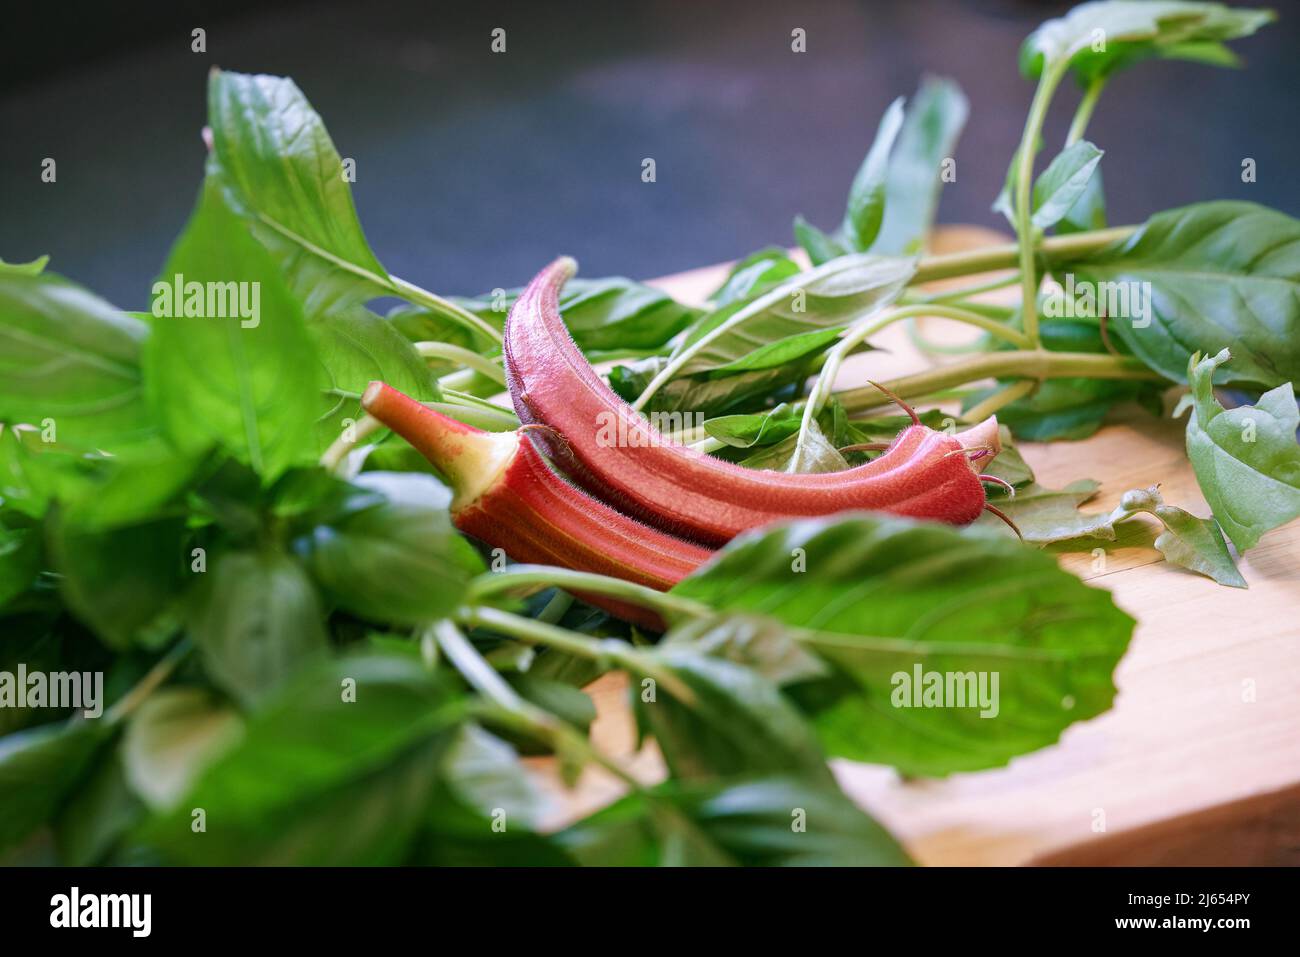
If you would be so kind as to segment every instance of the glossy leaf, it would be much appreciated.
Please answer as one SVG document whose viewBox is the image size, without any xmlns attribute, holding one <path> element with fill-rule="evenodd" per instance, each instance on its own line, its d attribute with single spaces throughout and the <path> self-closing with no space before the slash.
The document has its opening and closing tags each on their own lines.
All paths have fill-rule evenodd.
<svg viewBox="0 0 1300 957">
<path fill-rule="evenodd" d="M 1054 268 L 1058 277 L 1073 273 L 1075 283 L 1113 282 L 1135 293 L 1150 288 L 1150 316 L 1111 316 L 1109 328 L 1146 364 L 1171 380 L 1184 381 L 1192 352 L 1216 353 L 1231 347 L 1234 358 L 1231 369 L 1219 371 L 1224 380 L 1267 388 L 1300 378 L 1300 220 L 1249 202 L 1221 201 L 1189 206 L 1156 214 L 1132 236 L 1080 262 Z"/>
<path fill-rule="evenodd" d="M 815 266 L 834 258 L 829 254 L 842 249 L 844 253 L 863 252 L 870 249 L 878 234 L 884 217 L 889 157 L 904 121 L 903 98 L 898 98 L 888 107 L 880 123 L 874 140 L 850 187 L 846 211 L 839 229 L 833 237 L 828 237 L 801 219 L 795 221 L 796 238 L 809 254 Z"/>
<path fill-rule="evenodd" d="M 786 624 L 792 639 L 833 667 L 836 678 L 812 684 L 799 698 L 812 712 L 823 745 L 831 755 L 891 765 L 909 773 L 934 775 L 999 765 L 1015 755 L 1053 743 L 1067 725 L 1107 710 L 1115 692 L 1111 675 L 1131 636 L 1134 620 L 1115 607 L 1109 593 L 1089 587 L 1058 567 L 1052 557 L 1028 549 L 1008 536 L 975 533 L 893 519 L 851 516 L 786 524 L 745 534 L 724 548 L 715 559 L 674 588 L 674 593 L 702 601 L 719 612 L 761 614 Z M 980 717 L 989 710 L 971 704 L 938 708 L 895 706 L 894 693 L 918 670 L 999 681 L 996 716 Z"/>
<path fill-rule="evenodd" d="M 709 372 L 728 365 L 763 347 L 796 334 L 839 328 L 889 304 L 899 295 L 915 270 L 915 260 L 859 254 L 841 258 L 801 274 L 738 307 L 735 303 L 702 318 L 683 339 L 671 358 L 682 363 L 678 375 Z"/>
<path fill-rule="evenodd" d="M 306 325 L 301 306 L 286 287 L 274 262 L 209 184 L 196 211 L 169 258 L 155 291 L 175 284 L 177 275 L 186 283 L 243 284 L 248 305 L 257 300 L 259 316 L 247 319 L 228 307 L 217 311 L 235 314 L 218 316 L 180 314 L 175 301 L 167 314 L 156 319 L 146 347 L 144 366 L 149 399 L 168 438 L 182 451 L 198 453 L 217 442 L 270 481 L 290 467 L 312 461 L 317 453 L 315 426 L 320 410 L 316 349 Z"/>
<path fill-rule="evenodd" d="M 271 249 L 311 314 L 390 293 L 390 278 L 370 248 L 359 221 L 341 158 L 320 117 L 290 78 L 243 74 L 213 69 L 209 77 L 208 106 L 213 145 L 208 168 L 233 208 L 257 225 L 257 236 Z"/>
</svg>

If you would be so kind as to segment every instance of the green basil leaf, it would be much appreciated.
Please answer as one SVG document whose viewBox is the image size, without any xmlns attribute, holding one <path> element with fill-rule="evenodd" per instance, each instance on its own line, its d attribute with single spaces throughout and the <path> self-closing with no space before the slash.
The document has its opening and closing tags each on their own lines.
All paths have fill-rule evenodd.
<svg viewBox="0 0 1300 957">
<path fill-rule="evenodd" d="M 1127 289 L 1140 300 L 1132 315 L 1111 315 L 1110 327 L 1145 364 L 1174 381 L 1185 381 L 1189 359 L 1195 350 L 1212 354 L 1231 347 L 1235 359 L 1232 370 L 1221 370 L 1227 381 L 1268 388 L 1300 378 L 1300 220 L 1249 202 L 1221 201 L 1183 207 L 1155 215 L 1133 235 L 1080 262 L 1059 267 L 1053 271 L 1062 276 L 1073 274 L 1076 289 L 1091 290 L 1099 306 L 1105 289 Z M 1115 287 L 1083 286 L 1099 282 L 1118 283 Z M 1149 302 L 1139 291 L 1150 288 Z"/>
<path fill-rule="evenodd" d="M 802 270 L 783 248 L 768 247 L 750 254 L 732 267 L 722 285 L 709 296 L 710 302 L 717 308 L 750 299 L 796 275 Z"/>
<path fill-rule="evenodd" d="M 65 484 L 59 497 L 65 504 L 63 520 L 83 531 L 107 530 L 152 519 L 182 498 L 202 471 L 206 458 L 203 453 L 190 454 L 178 452 L 160 437 L 133 446 L 121 455 L 100 457 L 83 456 L 77 482 Z"/>
<path fill-rule="evenodd" d="M 381 380 L 419 401 L 437 401 L 441 398 L 436 379 L 428 364 L 415 351 L 411 343 L 390 323 L 359 305 L 312 318 L 308 326 L 321 366 L 321 380 L 318 390 L 321 413 L 316 418 L 317 450 L 322 452 L 348 428 L 364 416 L 358 397 L 373 380 Z"/>
<path fill-rule="evenodd" d="M 1107 710 L 1115 692 L 1112 674 L 1131 637 L 1134 620 L 1116 607 L 1109 593 L 1088 586 L 1058 567 L 1055 560 L 1010 538 L 892 519 L 854 516 L 777 525 L 741 536 L 672 590 L 725 613 L 761 614 L 786 624 L 792 639 L 833 667 L 835 676 L 799 698 L 811 712 L 823 745 L 831 755 L 892 765 L 908 773 L 934 775 L 1001 765 L 1015 755 L 1054 743 L 1065 726 Z M 949 701 L 947 707 L 920 707 L 906 692 L 918 671 L 924 680 L 976 682 L 991 697 L 991 703 Z"/>
<path fill-rule="evenodd" d="M 466 348 L 483 355 L 490 355 L 499 351 L 500 346 L 483 334 L 428 308 L 403 302 L 389 310 L 383 318 L 410 342 L 441 342 Z M 498 313 L 490 305 L 485 309 L 483 300 L 450 297 L 455 304 L 499 327 L 504 323 L 505 311 Z M 433 363 L 426 359 L 426 363 L 432 369 Z"/>
<path fill-rule="evenodd" d="M 1057 233 L 1062 235 L 1104 229 L 1107 223 L 1102 171 L 1098 165 L 1087 182 L 1083 191 L 1070 209 L 1055 227 Z"/>
<path fill-rule="evenodd" d="M 149 437 L 156 429 L 144 397 L 139 355 L 149 327 L 66 280 L 51 274 L 24 274 L 0 272 L 0 421 L 31 424 L 62 440 L 113 451 Z"/>
<path fill-rule="evenodd" d="M 911 863 L 904 851 L 884 830 L 831 783 L 792 776 L 768 776 L 736 781 L 683 784 L 674 781 L 657 787 L 648 794 L 630 795 L 557 834 L 556 842 L 582 864 L 596 866 L 899 866 Z"/>
<path fill-rule="evenodd" d="M 143 817 L 144 807 L 127 784 L 118 748 L 104 748 L 55 818 L 54 829 L 60 864 L 82 867 L 103 864 Z"/>
<path fill-rule="evenodd" d="M 720 415 L 739 408 L 752 407 L 755 403 L 784 392 L 793 392 L 812 371 L 819 353 L 788 366 L 780 366 L 716 378 L 706 374 L 677 377 L 666 383 L 652 398 L 646 407 L 646 412 L 679 412 L 705 416 Z M 609 374 L 609 384 L 615 392 L 629 402 L 641 395 L 649 383 L 668 362 L 668 358 L 657 356 L 613 367 Z"/>
<path fill-rule="evenodd" d="M 440 772 L 427 807 L 424 822 L 411 862 L 424 865 L 455 866 L 567 866 L 575 863 L 549 839 L 533 829 L 543 813 L 545 802 L 521 764 L 517 753 L 509 744 L 475 725 L 469 724 L 448 736 L 448 744 L 442 752 Z"/>
<path fill-rule="evenodd" d="M 820 266 L 832 260 L 848 254 L 851 250 L 839 239 L 822 231 L 807 221 L 801 216 L 796 216 L 793 225 L 793 231 L 797 243 L 807 254 L 811 263 L 815 267 Z"/>
<path fill-rule="evenodd" d="M 57 617 L 62 611 L 56 608 L 46 614 L 33 610 L 25 614 L 16 610 L 7 613 L 0 620 L 0 626 L 4 631 L 4 639 L 0 643 L 0 672 L 16 677 L 22 667 L 28 675 L 39 672 L 49 673 L 73 669 L 65 654 L 63 637 L 56 629 Z M 0 741 L 4 735 L 77 713 L 70 709 L 45 707 L 30 699 L 20 702 L 14 697 L 18 683 L 12 678 L 4 678 L 0 695 Z"/>
<path fill-rule="evenodd" d="M 49 261 L 49 255 L 43 255 L 34 260 L 24 263 L 9 263 L 0 258 L 0 274 L 34 276 L 42 273 Z"/>
<path fill-rule="evenodd" d="M 433 476 L 413 473 L 364 472 L 352 484 L 361 494 L 349 511 L 294 542 L 311 573 L 332 601 L 353 613 L 377 621 L 412 625 L 446 616 L 461 603 L 468 579 L 485 570 L 479 554 L 454 530 L 448 513 L 451 493 Z"/>
<path fill-rule="evenodd" d="M 663 291 L 622 277 L 592 279 L 576 278 L 567 282 L 560 295 L 560 312 L 570 333 L 583 351 L 657 349 L 687 326 L 701 314 L 700 310 L 680 304 Z M 453 301 L 499 328 L 503 326 L 507 314 L 522 290 L 517 288 L 487 294 L 471 299 L 457 298 Z M 440 335 L 425 338 L 444 339 Z"/>
<path fill-rule="evenodd" d="M 798 773 L 812 779 L 831 779 L 815 735 L 802 716 L 770 682 L 752 670 L 679 644 L 665 646 L 654 653 L 654 657 L 694 693 L 696 701 L 688 706 L 665 691 L 643 683 L 632 692 L 639 726 L 654 736 L 674 777 L 683 780 L 769 773 Z"/>
<path fill-rule="evenodd" d="M 1079 511 L 1079 506 L 1094 495 L 1098 486 L 1091 480 L 1079 480 L 1060 490 L 1050 490 L 1034 484 L 1018 491 L 1016 496 L 999 500 L 999 507 L 1018 527 L 1025 541 L 1040 544 L 1077 542 L 1088 549 L 1098 540 L 1114 541 L 1118 538 L 1116 526 L 1142 513 L 1152 515 L 1164 525 L 1154 544 L 1168 561 L 1207 576 L 1226 586 L 1247 588 L 1225 543 L 1219 525 L 1212 519 L 1201 519 L 1179 508 L 1165 504 L 1156 486 L 1126 492 L 1117 507 L 1108 513 L 1087 514 Z M 990 516 L 981 518 L 980 523 L 992 527 L 995 523 Z"/>
<path fill-rule="evenodd" d="M 359 221 L 342 161 L 321 119 L 291 79 L 277 77 L 212 70 L 207 95 L 212 142 L 209 170 L 233 209 L 255 224 L 255 234 L 274 254 L 309 313 L 315 314 L 392 293 L 392 281 L 370 248 Z"/>
<path fill-rule="evenodd" d="M 243 723 L 238 713 L 205 689 L 194 687 L 161 688 L 143 702 L 132 716 L 123 741 L 122 754 L 125 775 L 133 791 L 152 809 L 162 811 L 174 807 L 188 792 L 201 772 L 237 744 L 243 732 Z"/>
<path fill-rule="evenodd" d="M 797 334 L 843 327 L 895 300 L 916 270 L 914 259 L 860 255 L 845 256 L 801 274 L 741 305 L 734 303 L 701 318 L 672 353 L 672 361 L 680 363 L 678 375 L 707 372 L 724 367 L 762 347 Z"/>
<path fill-rule="evenodd" d="M 787 472 L 808 474 L 841 471 L 847 469 L 849 465 L 834 443 L 829 440 L 816 421 L 810 421 L 807 427 L 800 436 L 795 436 L 789 450 L 788 458 L 782 470 Z M 772 448 L 774 453 L 783 446 L 779 445 Z"/>
<path fill-rule="evenodd" d="M 445 733 L 458 722 L 459 714 L 449 693 L 413 657 L 368 655 L 323 662 L 303 673 L 250 718 L 240 743 L 207 769 L 175 810 L 152 818 L 141 832 L 142 841 L 162 852 L 167 860 L 193 864 L 363 865 L 400 863 L 405 859 L 425 813 L 444 748 Z M 205 832 L 198 832 L 195 812 L 201 809 Z"/>
<path fill-rule="evenodd" d="M 996 506 L 1016 524 L 1025 541 L 1035 544 L 1046 544 L 1081 538 L 1115 540 L 1116 534 L 1108 515 L 1092 515 L 1079 512 L 1079 506 L 1096 496 L 1100 484 L 1090 479 L 1080 479 L 1061 489 L 1052 489 L 1033 483 L 1017 490 L 1015 496 L 999 498 Z M 995 531 L 1005 527 L 994 515 L 984 515 L 976 523 Z"/>
<path fill-rule="evenodd" d="M 322 623 L 323 610 L 310 578 L 292 558 L 274 549 L 220 553 L 212 562 L 188 610 L 188 629 L 201 653 L 208 674 L 226 691 L 246 705 L 256 703 L 328 647 Z"/>
<path fill-rule="evenodd" d="M 27 591 L 32 585 L 41 569 L 42 560 L 41 537 L 37 527 L 11 527 L 3 523 L 4 516 L 0 515 L 0 610 L 13 599 Z"/>
<path fill-rule="evenodd" d="M 1032 441 L 1078 440 L 1094 434 L 1102 425 L 1111 408 L 1132 400 L 1148 406 L 1161 390 L 1157 384 L 1136 381 L 1069 378 L 1047 380 L 1031 395 L 1008 405 L 998 411 L 999 421 L 1008 427 L 1017 439 Z M 965 399 L 963 405 L 967 410 L 996 389 L 978 391 Z"/>
<path fill-rule="evenodd" d="M 892 102 L 883 116 L 875 138 L 850 187 L 847 209 L 841 228 L 841 236 L 851 250 L 864 251 L 870 249 L 879 233 L 884 214 L 887 178 L 890 155 L 904 121 L 903 97 Z"/>
<path fill-rule="evenodd" d="M 1186 432 L 1187 451 L 1201 489 L 1219 524 L 1241 553 L 1254 546 L 1264 533 L 1300 516 L 1300 448 L 1295 440 L 1300 418 L 1290 381 L 1264 394 L 1255 405 L 1225 410 L 1214 397 L 1212 382 L 1216 370 L 1231 357 L 1226 348 L 1211 358 L 1191 357 L 1187 372 L 1192 387 L 1193 409 Z"/>
<path fill-rule="evenodd" d="M 475 724 L 468 723 L 451 733 L 443 758 L 443 785 L 454 793 L 461 803 L 475 812 L 489 825 L 495 819 L 499 828 L 517 826 L 534 831 L 544 811 L 544 799 L 520 762 L 517 752 L 509 744 Z"/>
<path fill-rule="evenodd" d="M 890 154 L 904 122 L 903 100 L 901 96 L 890 104 L 881 120 L 874 140 L 850 187 L 846 211 L 838 232 L 833 236 L 828 236 L 798 217 L 795 222 L 795 236 L 808 253 L 815 266 L 850 252 L 863 252 L 870 249 L 880 230 L 884 215 Z"/>
<path fill-rule="evenodd" d="M 153 646 L 174 634 L 179 625 L 178 602 L 191 582 L 188 572 L 187 534 L 185 518 L 165 518 L 105 531 L 83 531 L 59 512 L 50 521 L 46 538 L 51 564 L 60 576 L 60 593 L 70 612 L 94 631 L 107 645 L 121 651 L 133 645 Z"/>
<path fill-rule="evenodd" d="M 1032 224 L 1041 229 L 1046 229 L 1056 224 L 1068 214 L 1083 195 L 1104 153 L 1087 140 L 1080 140 L 1065 149 L 1055 157 L 1034 183 L 1032 196 L 1033 210 L 1031 218 Z"/>
<path fill-rule="evenodd" d="M 1012 155 L 1002 187 L 991 207 L 992 212 L 1001 212 L 1013 229 L 1018 231 L 1018 222 L 1015 210 L 1015 200 L 1016 186 L 1019 162 L 1019 147 Z"/>
<path fill-rule="evenodd" d="M 708 435 L 735 448 L 746 449 L 762 445 L 772 445 L 797 432 L 801 426 L 802 414 L 787 403 L 783 403 L 764 413 L 719 416 L 705 420 L 704 427 Z"/>
<path fill-rule="evenodd" d="M 1228 550 L 1220 527 L 1214 519 L 1202 519 L 1179 508 L 1163 504 L 1156 488 L 1152 487 L 1146 493 L 1151 503 L 1142 509 L 1157 517 L 1165 527 L 1155 540 L 1155 547 L 1165 556 L 1166 560 L 1204 575 L 1225 586 L 1244 588 L 1248 587 Z"/>
<path fill-rule="evenodd" d="M 952 157 L 969 112 L 968 102 L 956 81 L 945 78 L 925 77 L 906 109 L 905 118 L 889 160 L 886 175 L 883 219 L 870 251 L 885 255 L 909 255 L 921 253 L 934 220 L 942 184 L 943 164 Z"/>
<path fill-rule="evenodd" d="M 538 674 L 540 667 L 534 666 L 525 672 L 510 672 L 505 675 L 507 681 L 523 698 L 547 710 L 562 720 L 584 732 L 588 732 L 596 717 L 595 705 L 590 696 L 568 681 L 551 679 Z M 548 668 L 558 664 L 554 661 Z"/>
<path fill-rule="evenodd" d="M 299 304 L 286 287 L 274 262 L 208 183 L 196 211 L 176 245 L 154 289 L 155 322 L 143 355 L 148 397 L 169 439 L 182 451 L 198 454 L 217 442 L 270 481 L 294 465 L 314 461 L 317 451 L 314 429 L 320 406 L 316 351 Z M 231 309 L 230 289 L 238 289 L 241 308 Z M 189 291 L 206 292 L 209 303 L 190 299 Z M 224 307 L 214 299 L 213 290 L 223 290 Z M 184 304 L 174 292 L 183 284 Z M 208 310 L 231 315 L 206 316 Z"/>
<path fill-rule="evenodd" d="M 743 372 L 759 371 L 786 366 L 804 359 L 821 354 L 839 338 L 843 331 L 841 326 L 795 334 L 760 346 L 739 358 L 709 370 L 707 374 L 710 378 L 724 377 Z"/>
<path fill-rule="evenodd" d="M 0 737 L 0 805 L 6 810 L 0 817 L 0 853 L 9 850 L 56 815 L 61 805 L 73 795 L 78 783 L 91 764 L 96 753 L 112 734 L 111 726 L 99 720 L 85 720 L 79 717 L 65 722 L 45 725 Z"/>
<path fill-rule="evenodd" d="M 1102 0 L 1078 5 L 1062 17 L 1046 21 L 1027 38 L 1020 51 L 1020 67 L 1025 76 L 1038 77 L 1046 68 L 1068 63 L 1083 82 L 1105 76 L 1117 68 L 1145 56 L 1159 55 L 1164 51 L 1186 52 L 1188 46 L 1219 42 L 1249 35 L 1276 18 L 1272 10 L 1237 8 L 1218 3 L 1171 0 Z"/>
</svg>

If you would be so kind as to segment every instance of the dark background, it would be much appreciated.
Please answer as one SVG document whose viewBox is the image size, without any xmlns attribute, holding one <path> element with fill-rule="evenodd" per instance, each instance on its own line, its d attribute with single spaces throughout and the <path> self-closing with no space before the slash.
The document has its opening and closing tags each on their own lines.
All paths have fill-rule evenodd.
<svg viewBox="0 0 1300 957">
<path fill-rule="evenodd" d="M 999 225 L 989 208 L 1019 137 L 1032 88 L 1016 71 L 1016 50 L 1035 25 L 1070 4 L 1018 0 L 827 2 L 435 3 L 371 0 L 333 3 L 169 3 L 37 5 L 6 11 L 0 47 L 0 258 L 20 262 L 50 252 L 53 269 L 85 283 L 125 308 L 138 308 L 194 200 L 202 172 L 206 73 L 210 66 L 292 75 L 323 116 L 341 153 L 357 161 L 356 202 L 372 245 L 390 271 L 442 293 L 468 294 L 520 283 L 559 252 L 577 255 L 587 276 L 622 274 L 645 278 L 736 257 L 767 243 L 791 244 L 790 220 L 798 212 L 829 229 L 842 215 L 847 186 L 890 99 L 913 91 L 925 71 L 955 76 L 971 99 L 971 117 L 957 153 L 957 181 L 945 190 L 941 219 Z M 1113 223 L 1137 221 L 1158 209 L 1209 198 L 1246 198 L 1300 214 L 1294 163 L 1300 147 L 1295 98 L 1300 89 L 1300 4 L 1285 0 L 1280 22 L 1233 46 L 1249 64 L 1243 72 L 1176 63 L 1145 63 L 1112 81 L 1087 136 L 1108 152 L 1103 164 Z M 1047 134 L 1049 156 L 1061 141 L 1078 95 L 1071 82 L 1060 94 Z M 1241 160 L 1249 155 L 1258 162 L 1258 183 L 1240 182 Z M 507 29 L 508 53 L 489 52 L 490 29 Z M 207 54 L 190 53 L 190 30 L 207 29 Z M 807 29 L 808 53 L 791 53 L 790 30 Z M 642 158 L 656 158 L 658 182 L 640 182 Z M 40 162 L 57 159 L 57 184 L 40 182 Z"/>
</svg>

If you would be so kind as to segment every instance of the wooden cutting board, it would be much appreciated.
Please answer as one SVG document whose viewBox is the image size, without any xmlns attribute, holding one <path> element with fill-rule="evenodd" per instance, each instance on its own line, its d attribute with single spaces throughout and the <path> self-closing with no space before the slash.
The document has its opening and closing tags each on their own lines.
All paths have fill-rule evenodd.
<svg viewBox="0 0 1300 957">
<path fill-rule="evenodd" d="M 1090 550 L 1059 554 L 1062 567 L 1109 591 L 1140 624 L 1116 675 L 1119 692 L 1111 712 L 1068 728 L 1057 745 L 1015 759 L 1004 768 L 934 780 L 903 780 L 890 768 L 837 760 L 833 767 L 845 791 L 890 829 L 919 863 L 939 865 L 1085 864 L 1300 864 L 1300 521 L 1270 533 L 1238 563 L 1250 589 L 1233 589 L 1167 564 L 1153 546 L 1154 526 L 1131 526 L 1099 556 Z M 1210 515 L 1183 450 L 1183 420 L 1158 419 L 1135 407 L 1116 411 L 1101 432 L 1086 440 L 1020 446 L 1040 482 L 1057 488 L 1082 477 L 1100 481 L 1101 492 L 1086 508 L 1099 512 L 1114 507 L 1124 491 L 1159 483 L 1165 501 L 1203 516 Z M 635 754 L 624 679 L 611 674 L 587 688 L 598 708 L 594 742 L 647 782 L 663 776 L 662 763 L 652 745 Z M 881 349 L 846 362 L 838 387 L 851 387 L 924 369 L 933 361 L 915 350 L 899 323 L 873 342 Z M 572 792 L 563 788 L 548 760 L 532 760 L 531 765 L 553 803 L 552 824 L 559 826 L 617 797 L 621 786 L 604 772 L 589 772 Z M 726 264 L 659 279 L 655 284 L 685 302 L 700 302 L 722 282 Z M 936 233 L 934 252 L 948 252 L 1007 239 L 979 228 L 951 227 Z M 924 324 L 929 339 L 958 341 L 967 331 L 935 319 Z"/>
</svg>

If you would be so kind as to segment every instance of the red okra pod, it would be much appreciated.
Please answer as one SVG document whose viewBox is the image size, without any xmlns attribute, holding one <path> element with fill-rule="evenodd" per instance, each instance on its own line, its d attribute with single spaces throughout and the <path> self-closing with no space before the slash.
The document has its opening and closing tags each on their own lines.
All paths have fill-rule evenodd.
<svg viewBox="0 0 1300 957">
<path fill-rule="evenodd" d="M 709 558 L 712 551 L 637 522 L 570 484 L 545 461 L 526 432 L 487 433 L 438 413 L 384 383 L 374 382 L 367 389 L 361 401 L 365 410 L 409 442 L 437 467 L 454 491 L 451 512 L 456 528 L 492 547 L 499 547 L 517 561 L 556 565 L 615 577 L 665 591 Z M 658 616 L 641 608 L 598 596 L 583 595 L 584 599 L 624 619 L 656 629 L 662 627 Z"/>
<path fill-rule="evenodd" d="M 997 422 L 991 419 L 958 437 L 915 424 L 902 431 L 884 454 L 864 465 L 833 473 L 797 474 L 744 468 L 667 439 L 602 380 L 574 343 L 559 313 L 559 291 L 577 267 L 567 256 L 545 267 L 526 288 L 507 317 L 504 343 L 507 378 L 516 411 L 523 422 L 543 424 L 560 438 L 547 438 L 552 453 L 574 480 L 594 495 L 658 528 L 709 545 L 721 545 L 743 531 L 779 520 L 855 510 L 879 511 L 959 525 L 974 522 L 986 505 L 984 487 L 972 460 L 972 444 L 997 450 Z"/>
</svg>

